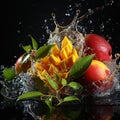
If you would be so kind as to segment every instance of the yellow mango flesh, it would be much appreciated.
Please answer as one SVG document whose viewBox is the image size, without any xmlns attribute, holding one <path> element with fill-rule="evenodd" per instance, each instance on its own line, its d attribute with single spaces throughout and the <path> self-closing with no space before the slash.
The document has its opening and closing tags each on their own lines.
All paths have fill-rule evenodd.
<svg viewBox="0 0 120 120">
<path fill-rule="evenodd" d="M 51 53 L 54 55 L 58 55 L 60 51 L 59 47 L 56 45 L 52 48 Z"/>
<path fill-rule="evenodd" d="M 72 43 L 67 37 L 68 36 L 65 36 L 61 43 L 61 48 L 59 48 L 57 44 L 54 46 L 52 48 L 49 55 L 48 55 L 40 60 L 41 61 L 36 62 L 36 67 L 38 75 L 41 79 L 42 80 L 45 82 L 48 80 L 45 80 L 44 74 L 46 73 L 50 75 L 53 80 L 55 81 L 56 78 L 54 77 L 55 75 L 53 74 L 57 74 L 60 78 L 64 78 L 66 79 L 68 77 L 70 68 L 72 67 L 77 60 L 79 56 L 78 55 L 76 49 L 73 48 Z M 56 82 L 58 82 L 57 79 Z"/>
<path fill-rule="evenodd" d="M 61 49 L 62 48 L 66 48 L 64 47 L 68 46 L 70 51 L 72 50 L 72 43 L 71 42 L 67 37 L 66 35 L 62 41 Z"/>
</svg>

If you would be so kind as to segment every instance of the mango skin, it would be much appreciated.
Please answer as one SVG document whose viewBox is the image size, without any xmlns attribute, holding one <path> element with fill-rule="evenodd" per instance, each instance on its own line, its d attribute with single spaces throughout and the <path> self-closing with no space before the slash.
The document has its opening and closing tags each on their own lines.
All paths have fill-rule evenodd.
<svg viewBox="0 0 120 120">
<path fill-rule="evenodd" d="M 93 60 L 91 64 L 85 73 L 84 76 L 87 80 L 89 82 L 94 82 L 100 80 L 107 80 L 108 77 L 111 73 L 110 69 L 102 62 L 101 62 L 97 60 Z"/>
<path fill-rule="evenodd" d="M 19 73 L 25 72 L 23 73 L 27 72 L 27 71 L 31 66 L 31 62 L 28 58 L 23 64 L 22 61 L 22 60 L 24 56 L 24 54 L 23 54 L 19 56 L 15 63 L 15 70 L 16 74 L 21 74 Z"/>
<path fill-rule="evenodd" d="M 112 74 L 110 69 L 102 62 L 97 60 L 92 60 L 91 64 L 90 65 L 87 70 L 82 77 L 81 81 L 80 79 L 79 81 L 82 85 L 86 87 L 90 92 L 95 92 L 99 91 L 100 92 L 104 92 L 112 87 L 113 83 L 113 77 L 111 77 L 111 73 Z"/>
<path fill-rule="evenodd" d="M 87 34 L 85 37 L 85 43 L 87 48 L 88 46 L 88 51 L 87 49 L 86 53 L 89 54 L 95 53 L 96 54 L 94 58 L 94 59 L 102 61 L 107 61 L 112 59 L 112 48 L 110 44 L 106 39 L 101 36 L 97 34 Z"/>
</svg>

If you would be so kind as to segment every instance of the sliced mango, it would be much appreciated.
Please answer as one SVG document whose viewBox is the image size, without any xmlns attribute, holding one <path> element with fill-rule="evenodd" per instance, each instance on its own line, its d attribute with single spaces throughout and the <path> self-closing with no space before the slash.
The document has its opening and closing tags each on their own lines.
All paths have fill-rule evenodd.
<svg viewBox="0 0 120 120">
<path fill-rule="evenodd" d="M 43 80 L 45 83 L 46 81 L 45 74 L 47 74 L 47 71 L 45 70 L 41 71 L 43 72 L 38 72 L 38 75 L 42 81 Z"/>
<path fill-rule="evenodd" d="M 52 64 L 50 64 L 50 66 L 48 70 L 48 73 L 52 75 L 53 74 L 58 72 L 58 69 L 56 68 L 57 67 Z"/>
<path fill-rule="evenodd" d="M 60 72 L 59 75 L 61 78 L 65 78 L 66 80 L 67 76 L 68 78 L 69 72 Z"/>
<path fill-rule="evenodd" d="M 76 61 L 76 59 L 74 55 L 71 55 L 66 61 L 67 66 L 69 69 L 72 65 L 73 67 L 73 65 Z"/>
<path fill-rule="evenodd" d="M 72 53 L 75 57 L 76 61 L 77 60 L 79 56 L 78 55 L 76 49 L 74 49 L 73 48 Z"/>
<path fill-rule="evenodd" d="M 43 68 L 40 62 L 36 62 L 36 69 L 40 71 L 41 71 L 45 68 Z"/>
<path fill-rule="evenodd" d="M 64 48 L 62 48 L 62 50 L 60 52 L 60 56 L 62 60 L 65 59 L 69 58 L 68 57 L 66 52 Z"/>
<path fill-rule="evenodd" d="M 70 46 L 65 46 L 64 49 L 66 52 L 67 56 L 69 56 L 72 51 L 69 47 Z"/>
<path fill-rule="evenodd" d="M 43 68 L 47 70 L 48 70 L 51 63 L 50 64 L 49 57 L 44 57 L 46 58 L 41 59 L 41 61 L 40 61 Z"/>
<path fill-rule="evenodd" d="M 64 48 L 67 46 L 69 47 L 69 50 L 72 50 L 72 43 L 68 38 L 66 35 L 62 41 L 62 43 L 61 47 Z"/>
<path fill-rule="evenodd" d="M 61 61 L 58 67 L 59 67 L 61 71 L 65 71 L 67 68 L 66 59 L 62 61 Z"/>
<path fill-rule="evenodd" d="M 59 62 L 60 64 L 61 58 L 60 60 L 59 56 L 54 56 L 53 54 L 51 55 L 50 56 L 49 60 L 50 60 L 52 64 L 57 65 Z"/>
<path fill-rule="evenodd" d="M 77 52 L 75 48 L 73 48 L 72 43 L 67 37 L 66 35 L 62 41 L 61 46 L 61 48 L 60 48 L 56 45 L 52 48 L 50 54 L 49 54 L 45 57 L 41 59 L 39 60 L 41 61 L 36 62 L 37 75 L 50 87 L 51 87 L 47 80 L 46 79 L 45 74 L 49 74 L 52 80 L 56 82 L 60 88 L 61 85 L 61 82 L 57 80 L 56 79 L 55 73 L 56 74 L 61 78 L 66 78 L 64 79 L 68 78 L 69 73 L 70 69 L 74 64 L 77 61 L 78 57 L 79 57 Z"/>
<path fill-rule="evenodd" d="M 51 53 L 56 56 L 57 55 L 59 54 L 60 50 L 58 46 L 56 44 L 53 48 L 52 46 Z"/>
<path fill-rule="evenodd" d="M 40 60 L 42 61 L 40 62 L 44 63 L 48 63 L 49 62 L 49 58 L 50 57 L 46 56 Z"/>
</svg>

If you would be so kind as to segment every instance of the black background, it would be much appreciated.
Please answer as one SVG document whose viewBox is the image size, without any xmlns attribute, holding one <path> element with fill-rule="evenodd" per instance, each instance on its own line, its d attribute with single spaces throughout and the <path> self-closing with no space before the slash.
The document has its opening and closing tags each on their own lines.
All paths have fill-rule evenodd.
<svg viewBox="0 0 120 120">
<path fill-rule="evenodd" d="M 97 14 L 93 15 L 93 18 L 90 18 L 93 20 L 93 24 L 91 27 L 85 20 L 82 24 L 86 26 L 84 27 L 89 27 L 87 30 L 88 34 L 90 31 L 90 29 L 94 27 L 94 32 L 98 34 L 102 35 L 106 37 L 106 34 L 110 36 L 111 37 L 110 42 L 113 48 L 113 54 L 117 52 L 120 52 L 120 40 L 119 36 L 120 32 L 120 13 L 119 15 L 120 7 L 120 1 L 118 0 L 114 0 L 114 3 L 112 3 L 112 0 L 59 0 L 42 0 L 44 1 L 38 0 L 18 0 L 14 1 L 4 1 L 0 4 L 1 8 L 0 27 L 0 56 L 1 54 L 0 61 L 0 65 L 13 65 L 16 60 L 18 56 L 20 56 L 23 52 L 22 48 L 19 47 L 19 43 L 20 44 L 26 45 L 32 42 L 30 40 L 27 34 L 31 34 L 34 38 L 38 40 L 41 45 L 46 42 L 48 35 L 43 27 L 43 26 L 50 25 L 50 21 L 49 20 L 46 24 L 43 20 L 51 18 L 51 12 L 55 12 L 57 20 L 60 24 L 66 24 L 70 22 L 75 14 L 75 10 L 77 9 L 76 4 L 82 3 L 81 4 L 81 5 L 77 7 L 81 9 L 81 14 L 84 14 L 89 9 L 93 9 L 100 6 L 104 6 L 105 7 L 103 11 L 97 12 Z M 8 110 L 4 110 L 1 114 L 11 114 L 9 119 L 13 120 L 12 119 L 12 116 L 16 116 L 22 114 L 14 108 L 8 108 Z M 100 31 L 99 27 L 98 26 L 108 18 L 112 19 L 109 23 L 105 25 L 104 31 Z M 69 4 L 72 5 L 71 16 L 71 17 L 65 15 L 66 12 L 69 6 Z M 111 3 L 112 5 L 109 4 Z M 16 115 L 13 114 L 15 113 Z"/>
<path fill-rule="evenodd" d="M 119 37 L 120 29 L 120 16 L 119 12 L 120 8 L 120 2 L 119 0 L 115 0 L 112 2 L 113 0 L 62 0 L 64 1 L 58 0 L 42 0 L 44 1 L 38 0 L 17 0 L 15 1 L 4 1 L 1 3 L 0 32 L 0 51 L 1 57 L 0 64 L 9 65 L 13 64 L 15 62 L 16 58 L 14 58 L 14 56 L 18 57 L 23 51 L 22 52 L 22 48 L 18 47 L 21 42 L 24 46 L 30 43 L 30 41 L 28 37 L 28 34 L 30 34 L 36 39 L 39 41 L 41 40 L 43 45 L 45 41 L 41 39 L 43 35 L 48 37 L 48 35 L 46 35 L 45 29 L 41 27 L 46 25 L 45 24 L 44 20 L 47 19 L 51 18 L 51 13 L 53 12 L 56 14 L 57 20 L 60 24 L 62 24 L 63 20 L 66 24 L 70 22 L 75 14 L 75 10 L 78 8 L 74 6 L 77 4 L 82 4 L 77 7 L 81 10 L 81 14 L 84 14 L 89 9 L 94 9 L 103 5 L 104 5 L 105 9 L 103 11 L 99 12 L 92 18 L 94 22 L 92 27 L 86 23 L 84 23 L 85 27 L 89 27 L 87 31 L 88 32 L 90 32 L 90 30 L 93 26 L 95 29 L 95 33 L 102 35 L 108 34 L 111 38 L 110 42 L 113 48 L 113 53 L 118 52 L 120 51 Z M 105 27 L 103 32 L 100 32 L 99 28 L 97 27 L 102 23 L 100 22 L 110 18 L 112 20 Z M 65 15 L 66 12 L 69 6 L 70 5 L 72 6 L 72 10 L 70 11 L 71 15 L 70 17 Z M 49 26 L 49 22 L 45 23 Z"/>
</svg>

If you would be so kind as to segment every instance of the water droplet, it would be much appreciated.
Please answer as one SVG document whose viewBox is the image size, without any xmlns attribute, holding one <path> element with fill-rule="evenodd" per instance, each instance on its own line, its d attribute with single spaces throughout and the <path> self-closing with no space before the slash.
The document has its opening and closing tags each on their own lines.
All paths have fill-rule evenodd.
<svg viewBox="0 0 120 120">
<path fill-rule="evenodd" d="M 94 22 L 92 20 L 88 20 L 88 23 L 91 24 Z"/>
<path fill-rule="evenodd" d="M 108 6 L 112 6 L 114 2 L 114 0 L 105 0 L 105 5 Z"/>
<path fill-rule="evenodd" d="M 69 13 L 65 13 L 66 16 L 70 16 L 70 14 Z"/>
<path fill-rule="evenodd" d="M 99 27 L 100 27 L 100 31 L 102 31 L 103 33 L 104 29 L 104 23 L 101 23 Z"/>
<path fill-rule="evenodd" d="M 47 19 L 45 19 L 44 22 L 47 23 Z"/>
<path fill-rule="evenodd" d="M 21 23 L 23 22 L 19 21 L 19 25 L 23 24 Z"/>
<path fill-rule="evenodd" d="M 19 30 L 17 30 L 17 33 L 20 34 L 22 32 Z"/>
</svg>

